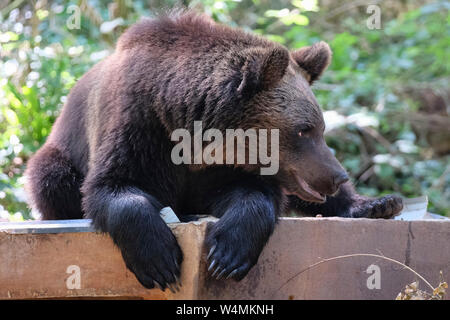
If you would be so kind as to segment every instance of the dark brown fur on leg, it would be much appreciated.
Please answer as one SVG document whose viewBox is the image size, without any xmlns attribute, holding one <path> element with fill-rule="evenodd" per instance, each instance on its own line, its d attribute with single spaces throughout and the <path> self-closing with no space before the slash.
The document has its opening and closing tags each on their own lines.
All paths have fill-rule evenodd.
<svg viewBox="0 0 450 320">
<path fill-rule="evenodd" d="M 49 220 L 64 219 L 77 219 L 82 218 L 80 187 L 83 179 L 80 173 L 76 170 L 68 159 L 56 148 L 50 145 L 47 145 L 38 151 L 34 157 L 29 161 L 26 174 L 28 181 L 27 186 L 29 195 L 31 199 L 32 206 L 38 209 L 41 214 L 43 219 Z"/>
<path fill-rule="evenodd" d="M 320 214 L 324 216 L 335 216 L 355 218 L 381 218 L 390 219 L 399 213 L 403 207 L 402 199 L 398 196 L 390 195 L 378 198 L 370 198 L 357 194 L 350 183 L 346 183 L 340 187 L 339 192 L 334 196 L 327 196 L 325 203 L 313 203 L 304 201 L 295 196 L 289 196 L 289 206 L 288 211 L 294 211 L 309 215 L 315 215 Z"/>
</svg>

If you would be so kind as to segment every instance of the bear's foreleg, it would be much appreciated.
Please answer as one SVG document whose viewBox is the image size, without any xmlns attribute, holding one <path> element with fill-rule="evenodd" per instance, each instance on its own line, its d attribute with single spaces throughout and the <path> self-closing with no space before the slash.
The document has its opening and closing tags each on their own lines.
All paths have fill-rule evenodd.
<svg viewBox="0 0 450 320">
<path fill-rule="evenodd" d="M 27 180 L 26 187 L 32 207 L 39 210 L 43 220 L 70 219 L 77 219 L 82 218 L 81 199 L 81 195 L 80 190 L 83 179 L 82 175 L 75 167 L 68 157 L 59 149 L 55 146 L 46 143 L 30 160 L 27 165 L 27 169 L 25 173 Z"/>
<path fill-rule="evenodd" d="M 292 210 L 312 215 L 320 214 L 324 216 L 335 216 L 355 218 L 381 218 L 390 219 L 399 213 L 403 207 L 402 199 L 398 196 L 390 195 L 378 198 L 370 198 L 357 194 L 351 184 L 348 182 L 341 186 L 337 194 L 333 196 L 327 196 L 325 203 L 313 203 L 304 201 L 295 196 L 289 196 L 289 204 L 288 211 Z"/>
<path fill-rule="evenodd" d="M 180 267 L 182 260 L 182 252 L 173 234 L 160 215 L 161 205 L 155 198 L 139 189 L 131 186 L 112 189 L 108 187 L 100 187 L 85 186 L 86 194 L 83 200 L 84 207 L 88 217 L 93 219 L 93 224 L 102 231 L 109 233 L 115 243 L 120 249 L 127 267 L 134 273 L 141 284 L 147 288 L 159 287 L 164 290 L 167 286 L 172 290 L 171 284 L 178 282 L 180 274 Z"/>
<path fill-rule="evenodd" d="M 218 279 L 223 278 L 232 278 L 240 281 L 256 263 L 262 250 L 274 229 L 279 209 L 276 199 L 280 198 L 275 195 L 274 191 L 257 184 L 235 185 L 215 199 L 211 208 L 212 215 L 220 217 L 219 221 L 208 226 L 205 243 L 208 254 L 209 272 Z"/>
</svg>

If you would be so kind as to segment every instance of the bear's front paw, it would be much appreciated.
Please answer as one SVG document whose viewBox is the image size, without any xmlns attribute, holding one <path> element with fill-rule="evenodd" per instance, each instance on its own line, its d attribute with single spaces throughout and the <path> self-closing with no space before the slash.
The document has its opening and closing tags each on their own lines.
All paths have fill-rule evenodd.
<svg viewBox="0 0 450 320">
<path fill-rule="evenodd" d="M 168 227 L 164 228 L 154 234 L 147 233 L 134 244 L 130 244 L 121 248 L 123 257 L 128 268 L 133 272 L 140 283 L 146 288 L 151 289 L 156 287 L 162 290 L 168 288 L 173 292 L 179 290 L 180 265 L 183 259 L 181 250 L 174 236 Z"/>
<path fill-rule="evenodd" d="M 260 254 L 261 250 L 252 244 L 252 240 L 247 237 L 245 233 L 240 234 L 238 230 L 225 230 L 221 229 L 219 223 L 215 223 L 208 231 L 205 243 L 208 254 L 207 258 L 208 262 L 208 272 L 218 280 L 231 278 L 238 281 L 242 280 L 246 276 L 249 271 L 255 264 Z"/>
<path fill-rule="evenodd" d="M 381 218 L 388 219 L 392 218 L 400 213 L 403 208 L 403 203 L 402 198 L 397 196 L 392 195 L 388 195 L 383 197 L 375 199 L 366 199 L 359 201 L 355 203 L 351 210 L 351 217 L 360 218 L 358 217 L 369 218 Z"/>
</svg>

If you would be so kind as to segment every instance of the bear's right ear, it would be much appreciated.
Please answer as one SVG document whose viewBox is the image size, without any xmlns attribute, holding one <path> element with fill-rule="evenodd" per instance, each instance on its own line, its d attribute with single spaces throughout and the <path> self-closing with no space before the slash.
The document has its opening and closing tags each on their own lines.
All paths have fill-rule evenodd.
<svg viewBox="0 0 450 320">
<path fill-rule="evenodd" d="M 239 95 L 244 96 L 251 96 L 260 91 L 272 88 L 278 83 L 285 74 L 289 61 L 289 54 L 288 50 L 281 47 L 267 49 L 263 48 L 253 48 L 245 50 L 242 54 L 244 58 L 240 71 L 241 75 L 240 77 L 241 81 L 237 89 Z"/>
<path fill-rule="evenodd" d="M 326 42 L 321 41 L 313 45 L 302 48 L 291 53 L 297 64 L 307 72 L 310 77 L 309 82 L 311 84 L 320 77 L 320 76 L 328 66 L 331 61 L 332 52 L 329 46 Z"/>
</svg>

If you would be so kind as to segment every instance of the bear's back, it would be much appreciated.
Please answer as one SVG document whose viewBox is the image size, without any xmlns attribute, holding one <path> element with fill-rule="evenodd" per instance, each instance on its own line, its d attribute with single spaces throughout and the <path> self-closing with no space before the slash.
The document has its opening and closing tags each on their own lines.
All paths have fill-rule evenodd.
<svg viewBox="0 0 450 320">
<path fill-rule="evenodd" d="M 119 39 L 117 45 L 118 51 L 134 48 L 140 46 L 150 46 L 157 47 L 169 50 L 175 50 L 180 49 L 181 51 L 205 46 L 221 46 L 225 49 L 241 49 L 251 47 L 261 47 L 274 46 L 271 41 L 239 29 L 235 29 L 215 23 L 211 18 L 206 15 L 191 11 L 173 11 L 152 19 L 146 18 L 130 27 Z"/>
</svg>

